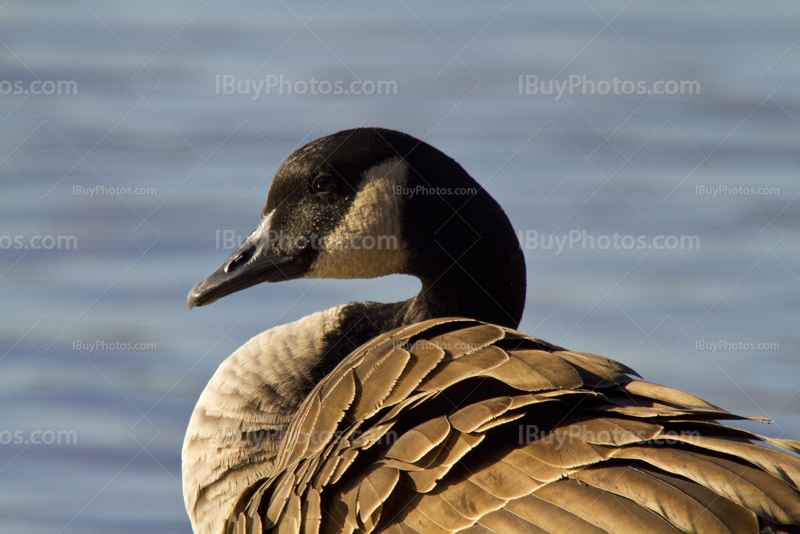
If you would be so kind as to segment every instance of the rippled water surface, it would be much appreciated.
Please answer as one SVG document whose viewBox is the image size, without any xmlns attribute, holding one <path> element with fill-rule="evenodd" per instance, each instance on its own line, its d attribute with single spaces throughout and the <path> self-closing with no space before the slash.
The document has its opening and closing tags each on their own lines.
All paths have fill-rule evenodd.
<svg viewBox="0 0 800 534">
<path fill-rule="evenodd" d="M 435 145 L 458 161 L 504 205 L 526 248 L 529 280 L 528 304 L 520 329 L 559 344 L 623 360 L 650 380 L 680 387 L 741 414 L 774 418 L 776 425 L 747 427 L 774 436 L 800 438 L 800 142 L 800 10 L 796 3 L 694 2 L 427 3 L 135 2 L 10 2 L 0 5 L 0 530 L 4 532 L 190 532 L 181 496 L 179 448 L 195 401 L 218 364 L 251 335 L 327 307 L 354 300 L 400 301 L 418 290 L 418 281 L 401 276 L 368 281 L 299 281 L 254 288 L 192 312 L 186 309 L 186 292 L 229 257 L 218 234 L 246 235 L 256 225 L 275 169 L 289 153 L 308 140 L 349 127 L 373 124 L 406 131 Z M 243 80 L 330 81 L 395 82 L 396 94 L 216 94 L 217 75 Z M 698 81 L 701 94 L 612 94 L 617 82 Z M 524 80 L 592 81 L 597 92 L 546 95 L 534 84 L 520 94 L 520 75 Z M 35 82 L 75 81 L 77 94 L 14 94 L 15 81 L 28 91 Z M 676 250 L 648 248 L 658 236 L 691 236 L 695 245 Z M 716 197 L 701 192 L 723 187 Z"/>
</svg>

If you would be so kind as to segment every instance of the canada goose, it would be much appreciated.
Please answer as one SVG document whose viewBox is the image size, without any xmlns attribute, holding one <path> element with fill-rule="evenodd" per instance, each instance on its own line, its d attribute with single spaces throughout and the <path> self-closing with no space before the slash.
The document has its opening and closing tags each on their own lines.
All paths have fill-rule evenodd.
<svg viewBox="0 0 800 534">
<path fill-rule="evenodd" d="M 185 502 L 195 533 L 319 532 L 469 533 L 800 532 L 800 442 L 763 437 L 717 423 L 741 418 L 689 394 L 640 380 L 631 368 L 604 357 L 569 351 L 515 330 L 523 312 L 526 284 L 524 259 L 511 224 L 499 205 L 453 159 L 411 136 L 385 129 L 367 128 L 340 132 L 311 142 L 292 154 L 277 172 L 259 226 L 221 268 L 189 292 L 188 306 L 200 306 L 258 283 L 303 278 L 368 278 L 403 272 L 420 278 L 423 288 L 414 298 L 393 304 L 353 303 L 326 310 L 256 335 L 224 361 L 202 393 L 188 427 L 182 453 Z"/>
</svg>

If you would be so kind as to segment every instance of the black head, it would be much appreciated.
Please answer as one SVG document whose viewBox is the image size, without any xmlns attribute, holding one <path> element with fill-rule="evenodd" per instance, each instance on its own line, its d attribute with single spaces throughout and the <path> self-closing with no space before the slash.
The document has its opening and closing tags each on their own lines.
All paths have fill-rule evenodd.
<svg viewBox="0 0 800 534">
<path fill-rule="evenodd" d="M 516 327 L 524 307 L 525 285 L 524 260 L 511 225 L 501 208 L 456 162 L 428 144 L 400 132 L 375 128 L 346 130 L 309 143 L 292 154 L 279 169 L 270 190 L 260 225 L 218 271 L 192 289 L 188 299 L 190 307 L 208 303 L 257 283 L 303 278 L 369 278 L 397 273 L 410 274 L 422 279 L 423 289 L 414 302 L 423 310 L 416 319 L 457 314 Z"/>
</svg>

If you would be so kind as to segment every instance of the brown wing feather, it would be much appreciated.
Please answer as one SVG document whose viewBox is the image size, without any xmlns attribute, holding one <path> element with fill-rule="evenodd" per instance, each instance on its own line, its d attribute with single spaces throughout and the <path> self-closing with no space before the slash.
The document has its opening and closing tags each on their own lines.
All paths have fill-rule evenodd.
<svg viewBox="0 0 800 534">
<path fill-rule="evenodd" d="M 467 533 L 665 533 L 686 532 L 755 533 L 768 524 L 800 524 L 800 457 L 800 443 L 768 438 L 722 425 L 717 420 L 743 419 L 684 392 L 634 379 L 636 372 L 617 362 L 594 354 L 570 352 L 512 330 L 462 319 L 443 319 L 423 322 L 382 335 L 352 353 L 312 391 L 285 436 L 271 474 L 248 490 L 229 522 L 229 532 L 258 532 L 262 524 L 279 532 L 389 532 L 398 534 Z"/>
</svg>

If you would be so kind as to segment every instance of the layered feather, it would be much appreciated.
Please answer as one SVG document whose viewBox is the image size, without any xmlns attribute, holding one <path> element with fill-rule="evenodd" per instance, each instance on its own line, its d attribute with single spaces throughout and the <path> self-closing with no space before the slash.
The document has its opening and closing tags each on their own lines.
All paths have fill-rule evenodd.
<svg viewBox="0 0 800 534">
<path fill-rule="evenodd" d="M 568 351 L 510 329 L 462 319 L 436 319 L 405 327 L 375 338 L 351 354 L 314 388 L 292 421 L 266 476 L 245 491 L 227 525 L 227 532 L 334 533 L 568 533 L 728 533 L 795 532 L 800 519 L 800 443 L 763 437 L 717 423 L 741 418 L 684 392 L 634 379 L 636 372 L 618 362 L 595 355 Z"/>
</svg>

